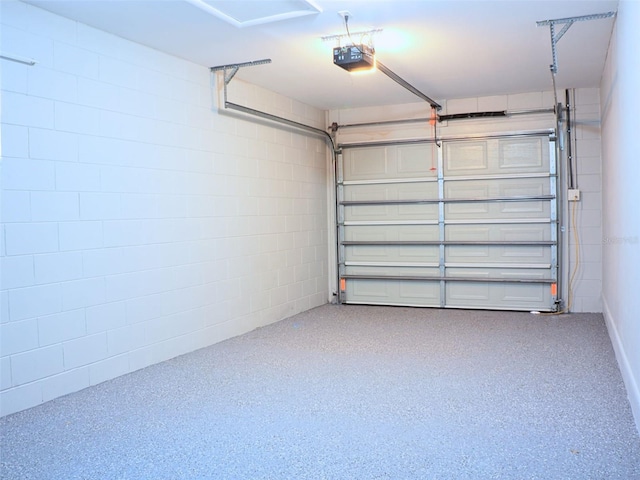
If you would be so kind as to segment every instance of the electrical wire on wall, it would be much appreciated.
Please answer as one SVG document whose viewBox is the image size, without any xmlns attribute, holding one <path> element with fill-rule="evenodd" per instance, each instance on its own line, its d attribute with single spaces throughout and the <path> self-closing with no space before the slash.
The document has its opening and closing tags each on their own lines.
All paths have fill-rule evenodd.
<svg viewBox="0 0 640 480">
<path fill-rule="evenodd" d="M 578 165 L 576 160 L 577 148 L 577 141 L 576 136 L 572 134 L 575 123 L 575 89 L 571 89 L 571 101 L 569 101 L 570 97 L 570 93 L 568 89 L 565 92 L 567 104 L 568 120 L 567 118 L 568 131 L 567 152 L 570 176 L 568 188 L 578 189 Z M 575 279 L 580 266 L 580 240 L 578 228 L 578 202 L 574 201 L 571 208 L 570 219 L 573 232 L 575 254 L 574 267 L 569 280 L 568 291 L 569 289 L 568 308 L 571 308 L 573 300 L 573 291 Z M 573 116 L 570 115 L 573 111 Z"/>
<path fill-rule="evenodd" d="M 567 303 L 563 309 L 559 311 L 550 313 L 546 313 L 540 314 L 546 316 L 563 314 L 571 312 L 571 308 L 573 305 L 573 294 L 574 296 L 573 287 L 580 263 L 580 246 L 579 235 L 577 227 L 577 202 L 571 202 L 573 203 L 570 214 L 571 226 L 571 231 L 572 229 L 575 245 L 575 260 L 572 272 L 569 278 Z"/>
<path fill-rule="evenodd" d="M 573 133 L 573 123 L 572 118 L 575 119 L 575 89 L 570 90 L 566 88 L 565 93 L 565 104 L 567 128 L 566 160 L 567 164 L 567 188 L 572 189 L 578 189 L 578 184 L 577 165 L 575 161 L 576 142 Z"/>
<path fill-rule="evenodd" d="M 565 191 L 578 188 L 577 171 L 577 164 L 575 155 L 576 149 L 576 140 L 573 131 L 573 126 L 575 122 L 575 88 L 571 92 L 567 89 L 565 91 L 566 107 L 566 146 L 565 150 L 566 158 L 566 168 L 567 174 L 566 183 L 563 187 Z M 574 261 L 568 281 L 567 290 L 567 301 L 565 307 L 556 312 L 541 314 L 544 315 L 556 315 L 570 313 L 573 304 L 574 296 L 574 286 L 576 278 L 580 265 L 580 239 L 578 227 L 578 201 L 571 201 L 571 208 L 567 209 L 569 227 L 574 241 Z M 568 242 L 568 249 L 572 245 Z M 570 266 L 571 260 L 568 261 Z"/>
<path fill-rule="evenodd" d="M 571 223 L 575 245 L 575 260 L 573 269 L 569 279 L 568 290 L 568 299 L 566 309 L 568 313 L 572 307 L 573 299 L 573 289 L 575 278 L 579 268 L 580 262 L 580 241 L 577 226 L 577 202 L 573 202 L 571 213 Z"/>
<path fill-rule="evenodd" d="M 575 159 L 576 145 L 576 137 L 573 133 L 575 121 L 575 89 L 570 90 L 566 88 L 565 92 L 567 133 L 566 151 L 567 161 L 567 173 L 568 175 L 566 189 L 578 189 L 578 180 L 577 163 Z M 576 277 L 580 264 L 580 240 L 578 228 L 578 202 L 573 200 L 571 208 L 568 211 L 571 228 L 574 241 L 575 256 L 572 272 L 569 278 L 567 306 L 565 310 L 569 311 L 573 304 L 574 286 Z"/>
<path fill-rule="evenodd" d="M 571 134 L 570 137 L 572 141 L 568 143 L 571 149 L 569 163 L 571 170 L 572 177 L 570 179 L 569 188 L 579 189 L 578 180 L 578 165 L 576 160 L 578 151 L 577 139 L 575 135 Z M 567 90 L 568 95 L 570 91 L 570 97 L 567 96 L 568 109 L 571 114 L 572 112 L 571 132 L 573 132 L 573 125 L 575 124 L 576 112 L 576 93 L 575 89 Z"/>
<path fill-rule="evenodd" d="M 554 68 L 551 68 L 552 88 L 553 88 L 554 100 L 554 107 L 558 121 L 559 123 L 560 116 L 558 99 L 556 81 L 556 74 L 553 69 Z"/>
<path fill-rule="evenodd" d="M 575 279 L 580 263 L 580 249 L 579 236 L 577 226 L 577 216 L 576 212 L 577 208 L 577 202 L 572 202 L 573 204 L 570 213 L 571 229 L 573 234 L 575 245 L 575 260 L 573 269 L 568 281 L 567 298 L 567 302 L 564 308 L 556 312 L 547 313 L 531 312 L 546 316 L 550 316 L 570 313 L 573 305 L 573 294 L 574 296 L 573 288 Z"/>
</svg>

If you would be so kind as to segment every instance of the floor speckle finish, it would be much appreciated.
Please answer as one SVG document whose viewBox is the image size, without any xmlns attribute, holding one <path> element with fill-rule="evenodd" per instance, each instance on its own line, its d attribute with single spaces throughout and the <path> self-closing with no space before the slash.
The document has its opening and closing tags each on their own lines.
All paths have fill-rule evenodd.
<svg viewBox="0 0 640 480">
<path fill-rule="evenodd" d="M 0 478 L 8 480 L 85 479 L 504 479 L 640 479 L 640 440 L 601 314 L 539 316 L 523 313 L 326 305 L 202 350 L 130 374 L 0 420 L 1 436 Z"/>
</svg>

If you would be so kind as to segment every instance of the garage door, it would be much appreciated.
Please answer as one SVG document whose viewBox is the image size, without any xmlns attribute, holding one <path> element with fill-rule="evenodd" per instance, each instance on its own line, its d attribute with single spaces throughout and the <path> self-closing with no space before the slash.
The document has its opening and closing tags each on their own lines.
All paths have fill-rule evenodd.
<svg viewBox="0 0 640 480">
<path fill-rule="evenodd" d="M 343 303 L 420 306 L 446 308 L 471 308 L 556 311 L 558 270 L 557 193 L 555 142 L 552 133 L 546 132 L 442 140 L 440 147 L 431 142 L 343 145 L 337 168 L 339 299 Z"/>
</svg>

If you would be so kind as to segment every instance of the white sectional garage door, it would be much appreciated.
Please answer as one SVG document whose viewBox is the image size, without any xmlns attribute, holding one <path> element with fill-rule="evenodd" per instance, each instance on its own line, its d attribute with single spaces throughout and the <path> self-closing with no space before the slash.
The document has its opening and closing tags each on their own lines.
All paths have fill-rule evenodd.
<svg viewBox="0 0 640 480">
<path fill-rule="evenodd" d="M 556 309 L 558 272 L 557 193 L 555 142 L 550 132 L 443 140 L 440 146 L 427 142 L 345 145 L 338 159 L 337 186 L 338 245 L 340 301 L 344 303 L 420 306 L 447 308 L 477 308 L 552 311 Z"/>
</svg>

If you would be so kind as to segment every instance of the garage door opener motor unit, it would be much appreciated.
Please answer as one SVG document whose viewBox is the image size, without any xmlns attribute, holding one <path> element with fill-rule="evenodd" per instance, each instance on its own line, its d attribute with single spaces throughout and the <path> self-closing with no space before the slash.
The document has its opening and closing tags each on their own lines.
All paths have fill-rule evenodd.
<svg viewBox="0 0 640 480">
<path fill-rule="evenodd" d="M 341 47 L 335 47 L 333 50 L 333 58 L 334 64 L 350 72 L 365 70 L 369 70 L 375 67 L 375 53 L 373 48 L 363 44 L 356 45 L 353 45 Z"/>
</svg>

